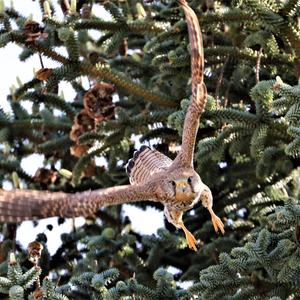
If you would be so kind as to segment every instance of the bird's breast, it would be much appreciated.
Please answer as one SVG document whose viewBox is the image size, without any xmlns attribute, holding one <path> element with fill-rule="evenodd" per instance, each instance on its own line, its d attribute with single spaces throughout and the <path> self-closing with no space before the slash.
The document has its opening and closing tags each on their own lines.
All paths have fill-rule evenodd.
<svg viewBox="0 0 300 300">
<path fill-rule="evenodd" d="M 186 203 L 190 203 L 195 199 L 195 195 L 191 191 L 185 192 L 187 191 L 177 191 L 175 197 L 177 201 L 186 202 Z"/>
<path fill-rule="evenodd" d="M 170 199 L 167 200 L 166 203 L 172 206 L 172 208 L 181 210 L 182 211 L 186 211 L 192 208 L 197 202 L 198 197 L 193 193 L 177 193 L 176 196 L 176 198 Z"/>
</svg>

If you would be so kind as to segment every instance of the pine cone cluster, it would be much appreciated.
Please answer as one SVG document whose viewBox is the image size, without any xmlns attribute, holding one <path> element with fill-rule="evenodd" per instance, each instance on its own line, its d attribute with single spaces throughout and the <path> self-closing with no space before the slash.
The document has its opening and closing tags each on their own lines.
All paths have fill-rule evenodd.
<svg viewBox="0 0 300 300">
<path fill-rule="evenodd" d="M 94 85 L 84 96 L 84 109 L 79 112 L 75 117 L 70 134 L 70 139 L 77 143 L 71 147 L 71 154 L 77 157 L 81 157 L 88 150 L 91 145 L 83 144 L 79 144 L 79 137 L 83 134 L 87 132 L 91 132 L 95 130 L 96 125 L 106 120 L 114 118 L 114 110 L 115 106 L 112 101 L 112 95 L 115 91 L 115 87 L 111 84 L 102 82 Z"/>
</svg>

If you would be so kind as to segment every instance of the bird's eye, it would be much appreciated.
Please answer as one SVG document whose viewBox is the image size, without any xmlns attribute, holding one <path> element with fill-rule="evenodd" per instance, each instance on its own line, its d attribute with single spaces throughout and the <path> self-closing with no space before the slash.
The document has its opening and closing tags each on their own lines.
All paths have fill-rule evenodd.
<svg viewBox="0 0 300 300">
<path fill-rule="evenodd" d="M 192 182 L 192 178 L 190 177 L 188 177 L 187 181 L 190 185 Z"/>
<path fill-rule="evenodd" d="M 172 186 L 175 187 L 176 187 L 176 185 L 175 181 L 171 181 Z"/>
</svg>

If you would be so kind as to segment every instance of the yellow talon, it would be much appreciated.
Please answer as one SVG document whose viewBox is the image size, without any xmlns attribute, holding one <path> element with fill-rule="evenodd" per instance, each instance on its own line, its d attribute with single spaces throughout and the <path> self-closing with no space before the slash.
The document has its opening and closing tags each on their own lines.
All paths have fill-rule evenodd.
<svg viewBox="0 0 300 300">
<path fill-rule="evenodd" d="M 211 208 L 208 208 L 209 211 L 211 215 L 213 225 L 216 232 L 218 232 L 219 229 L 222 233 L 224 236 L 225 231 L 224 229 L 224 225 L 220 218 L 215 214 Z"/>
<path fill-rule="evenodd" d="M 197 246 L 196 248 L 197 241 L 191 232 L 187 229 L 183 223 L 184 222 L 180 222 L 179 225 L 183 230 L 185 234 L 186 238 L 189 248 L 195 250 L 193 251 L 197 251 Z"/>
</svg>

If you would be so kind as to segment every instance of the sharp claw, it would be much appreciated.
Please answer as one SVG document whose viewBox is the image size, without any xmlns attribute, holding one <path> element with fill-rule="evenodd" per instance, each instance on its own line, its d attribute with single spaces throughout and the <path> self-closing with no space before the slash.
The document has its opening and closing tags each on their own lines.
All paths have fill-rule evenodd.
<svg viewBox="0 0 300 300">
<path fill-rule="evenodd" d="M 218 232 L 218 227 L 216 223 L 216 219 L 215 221 L 213 217 L 212 219 L 212 223 L 215 231 Z"/>
<path fill-rule="evenodd" d="M 224 225 L 220 218 L 214 213 L 212 209 L 209 209 L 209 211 L 211 215 L 213 225 L 216 232 L 218 232 L 220 230 L 224 236 L 225 231 L 224 229 Z"/>
<path fill-rule="evenodd" d="M 197 242 L 194 236 L 190 233 L 187 236 L 186 234 L 186 238 L 188 243 L 189 248 L 195 250 L 193 251 L 197 251 L 196 242 L 197 244 Z"/>
<path fill-rule="evenodd" d="M 195 250 L 193 251 L 197 251 L 197 246 L 196 248 L 197 241 L 191 232 L 187 229 L 183 223 L 182 221 L 180 224 L 179 222 L 179 225 L 183 230 L 185 234 L 186 238 L 189 248 Z"/>
</svg>

